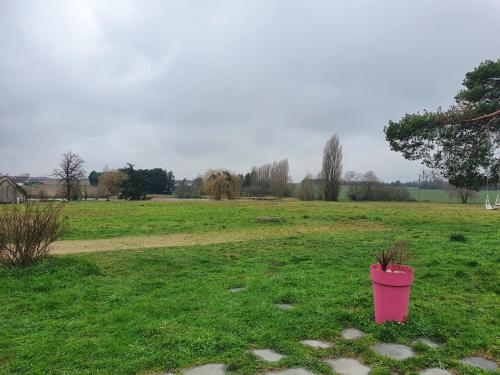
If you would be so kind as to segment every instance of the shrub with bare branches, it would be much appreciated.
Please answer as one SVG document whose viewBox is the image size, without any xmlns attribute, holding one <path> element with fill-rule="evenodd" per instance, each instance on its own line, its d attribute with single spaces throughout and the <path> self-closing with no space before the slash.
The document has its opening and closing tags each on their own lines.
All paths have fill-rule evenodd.
<svg viewBox="0 0 500 375">
<path fill-rule="evenodd" d="M 211 199 L 220 200 L 225 197 L 228 199 L 236 199 L 240 194 L 240 180 L 239 176 L 232 173 L 226 170 L 210 170 L 205 174 L 204 181 L 204 191 L 208 194 Z"/>
<path fill-rule="evenodd" d="M 67 223 L 67 219 L 62 213 L 64 203 L 55 204 L 43 204 L 32 202 L 27 202 L 26 204 L 9 206 L 4 207 L 0 212 L 0 265 L 8 267 L 22 267 L 30 265 L 35 261 L 46 256 L 48 254 L 51 243 L 60 238 L 66 228 Z"/>
</svg>

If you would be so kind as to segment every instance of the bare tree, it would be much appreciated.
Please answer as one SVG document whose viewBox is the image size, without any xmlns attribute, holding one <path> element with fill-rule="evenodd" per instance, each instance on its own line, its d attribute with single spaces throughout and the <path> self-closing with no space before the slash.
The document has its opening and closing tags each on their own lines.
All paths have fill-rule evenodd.
<svg viewBox="0 0 500 375">
<path fill-rule="evenodd" d="M 376 188 L 380 185 L 380 181 L 376 175 L 375 172 L 370 170 L 370 171 L 365 172 L 362 178 L 362 192 L 361 194 L 363 198 L 363 200 L 376 200 L 374 196 Z"/>
<path fill-rule="evenodd" d="M 347 186 L 347 193 L 348 197 L 352 200 L 358 200 L 361 191 L 361 187 L 360 186 L 363 179 L 363 176 L 359 173 L 355 171 L 347 171 L 344 176 L 344 182 Z"/>
<path fill-rule="evenodd" d="M 284 160 L 275 161 L 271 164 L 266 164 L 256 167 L 252 167 L 250 178 L 251 181 L 250 192 L 257 195 L 267 195 L 271 194 L 277 196 L 285 196 L 287 192 L 289 177 L 289 166 L 288 159 L 282 159 Z"/>
<path fill-rule="evenodd" d="M 258 167 L 253 167 L 251 171 L 252 181 L 252 185 L 254 185 L 251 190 L 258 195 L 265 195 L 270 194 L 271 177 L 271 173 L 272 165 L 270 164 L 265 164 Z"/>
<path fill-rule="evenodd" d="M 271 168 L 270 179 L 270 184 L 271 192 L 273 195 L 281 197 L 286 195 L 289 177 L 289 166 L 288 159 L 284 159 L 279 161 L 274 161 Z"/>
<path fill-rule="evenodd" d="M 470 190 L 466 188 L 459 188 L 453 185 L 448 182 L 449 183 L 446 183 L 444 188 L 448 195 L 450 201 L 460 201 L 464 204 L 466 204 L 470 198 L 474 198 L 476 194 L 476 192 L 472 190 Z"/>
<path fill-rule="evenodd" d="M 365 200 L 374 201 L 407 201 L 411 199 L 411 196 L 408 190 L 404 188 L 399 188 L 392 185 L 381 183 L 373 171 L 369 171 L 363 174 L 358 173 L 354 171 L 350 171 L 345 174 L 344 179 L 345 183 L 348 185 L 348 195 L 350 199 L 361 201 Z"/>
<path fill-rule="evenodd" d="M 79 191 L 80 180 L 84 177 L 85 172 L 83 168 L 84 161 L 80 157 L 80 156 L 69 151 L 63 155 L 60 163 L 59 168 L 54 170 L 53 175 L 59 178 L 60 183 L 64 186 L 64 190 L 65 196 L 68 201 L 72 199 L 76 195 L 78 195 Z"/>
<path fill-rule="evenodd" d="M 340 144 L 338 136 L 335 133 L 327 142 L 324 149 L 323 157 L 322 170 L 321 174 L 323 183 L 324 200 L 338 200 L 341 186 L 342 164 L 342 147 Z"/>
</svg>

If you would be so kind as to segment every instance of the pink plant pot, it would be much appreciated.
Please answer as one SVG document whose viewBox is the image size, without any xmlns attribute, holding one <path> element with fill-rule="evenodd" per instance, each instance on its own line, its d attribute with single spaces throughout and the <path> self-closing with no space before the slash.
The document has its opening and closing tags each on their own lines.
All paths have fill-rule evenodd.
<svg viewBox="0 0 500 375">
<path fill-rule="evenodd" d="M 393 265 L 389 265 L 388 268 L 392 272 L 384 272 L 379 264 L 372 264 L 370 269 L 374 298 L 375 320 L 378 325 L 387 321 L 405 322 L 408 315 L 408 308 L 411 285 L 413 281 L 413 270 L 411 267 L 402 265 L 398 266 Z"/>
</svg>

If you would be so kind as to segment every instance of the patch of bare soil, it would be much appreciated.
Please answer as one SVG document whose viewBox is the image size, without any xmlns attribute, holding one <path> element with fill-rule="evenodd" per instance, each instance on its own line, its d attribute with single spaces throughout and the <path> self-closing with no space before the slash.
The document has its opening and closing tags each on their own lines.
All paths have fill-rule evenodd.
<svg viewBox="0 0 500 375">
<path fill-rule="evenodd" d="M 205 245 L 232 242 L 242 242 L 252 240 L 286 237 L 292 235 L 297 235 L 311 233 L 327 233 L 343 231 L 373 231 L 386 230 L 387 228 L 381 224 L 376 224 L 368 222 L 358 222 L 354 223 L 343 223 L 330 226 L 313 226 L 295 225 L 283 227 L 255 228 L 246 230 L 234 231 L 214 231 L 207 233 L 183 233 L 167 235 L 159 235 L 124 237 L 106 239 L 86 240 L 63 240 L 55 242 L 52 246 L 50 254 L 58 254 L 110 251 L 130 249 L 160 248 L 165 247 L 186 246 Z"/>
</svg>

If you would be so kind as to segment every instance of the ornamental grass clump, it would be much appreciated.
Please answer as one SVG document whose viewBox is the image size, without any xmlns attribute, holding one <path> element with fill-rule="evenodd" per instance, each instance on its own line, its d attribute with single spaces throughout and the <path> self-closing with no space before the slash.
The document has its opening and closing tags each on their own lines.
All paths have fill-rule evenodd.
<svg viewBox="0 0 500 375">
<path fill-rule="evenodd" d="M 51 244 L 62 236 L 67 226 L 67 219 L 63 214 L 64 203 L 54 204 L 44 204 L 28 202 L 24 204 L 4 206 L 0 211 L 0 265 L 11 268 L 28 266 L 37 260 L 47 256 L 50 249 Z"/>
<path fill-rule="evenodd" d="M 407 241 L 403 240 L 397 240 L 388 247 L 374 254 L 380 266 L 382 271 L 386 272 L 389 265 L 393 265 L 396 269 L 400 266 L 405 264 L 410 258 L 410 254 Z"/>
</svg>

